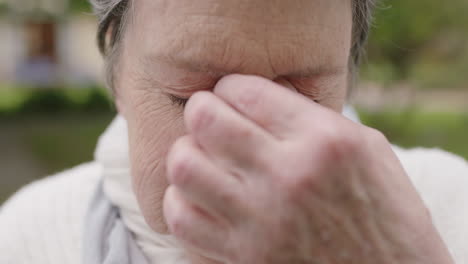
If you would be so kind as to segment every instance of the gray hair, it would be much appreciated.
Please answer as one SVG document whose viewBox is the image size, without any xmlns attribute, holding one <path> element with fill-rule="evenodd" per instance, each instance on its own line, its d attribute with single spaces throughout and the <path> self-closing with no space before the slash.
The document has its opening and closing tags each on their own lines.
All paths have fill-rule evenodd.
<svg viewBox="0 0 468 264">
<path fill-rule="evenodd" d="M 98 17 L 99 21 L 97 36 L 98 46 L 100 51 L 104 57 L 106 63 L 107 73 L 107 85 L 112 89 L 114 85 L 114 68 L 118 54 L 119 44 L 123 34 L 127 12 L 130 4 L 130 0 L 89 0 L 93 7 L 95 13 Z M 354 81 L 356 77 L 359 65 L 365 51 L 365 45 L 367 41 L 372 20 L 372 12 L 378 0 L 353 0 L 353 33 L 350 62 L 350 68 L 352 72 L 351 80 Z"/>
</svg>

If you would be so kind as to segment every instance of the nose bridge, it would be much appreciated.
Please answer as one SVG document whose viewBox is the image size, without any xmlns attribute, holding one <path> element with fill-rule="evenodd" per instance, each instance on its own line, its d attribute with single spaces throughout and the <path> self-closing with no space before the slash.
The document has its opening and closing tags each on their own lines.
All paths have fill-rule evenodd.
<svg viewBox="0 0 468 264">
<path fill-rule="evenodd" d="M 237 35 L 242 37 L 226 39 L 229 55 L 224 57 L 228 59 L 227 64 L 230 64 L 235 67 L 240 74 L 255 75 L 271 80 L 275 80 L 279 76 L 273 64 L 276 60 L 273 48 L 275 48 L 275 43 L 272 43 L 270 34 L 277 34 L 280 32 L 273 32 L 269 30 L 267 25 L 254 25 L 247 28 L 249 29 L 243 30 Z M 284 52 L 284 49 L 279 51 Z"/>
<path fill-rule="evenodd" d="M 249 75 L 255 75 L 260 76 L 267 79 L 273 80 L 278 77 L 275 72 L 271 64 L 271 60 L 270 55 L 265 45 L 267 41 L 261 41 L 258 39 L 265 36 L 257 36 L 256 39 L 249 40 L 249 45 L 245 45 L 240 52 L 238 51 L 234 52 L 230 57 L 231 57 L 233 61 L 237 61 L 237 67 L 238 73 Z"/>
</svg>

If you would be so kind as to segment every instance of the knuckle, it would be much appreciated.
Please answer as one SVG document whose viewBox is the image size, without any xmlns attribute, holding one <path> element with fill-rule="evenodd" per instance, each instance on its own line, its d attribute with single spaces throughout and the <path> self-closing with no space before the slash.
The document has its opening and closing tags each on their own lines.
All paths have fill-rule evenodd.
<svg viewBox="0 0 468 264">
<path fill-rule="evenodd" d="M 283 170 L 279 178 L 279 188 L 284 190 L 287 196 L 288 197 L 295 201 L 302 197 L 307 193 L 314 192 L 318 188 L 319 182 L 319 177 L 313 168 L 307 163 L 299 162 L 301 163 L 289 163 L 289 168 L 287 171 Z"/>
<path fill-rule="evenodd" d="M 228 136 L 233 142 L 238 141 L 242 141 L 248 139 L 253 139 L 257 135 L 251 128 L 243 126 L 237 126 L 230 130 L 226 131 L 226 136 Z"/>
<path fill-rule="evenodd" d="M 173 187 L 169 187 L 166 191 L 164 199 L 164 213 L 165 221 L 171 233 L 179 237 L 184 237 L 187 231 L 188 225 L 189 223 L 187 219 L 187 211 L 183 209 L 179 203 L 177 196 L 176 191 Z"/>
<path fill-rule="evenodd" d="M 309 147 L 304 144 L 298 145 L 295 143 L 291 144 L 285 144 L 281 147 L 285 153 L 290 153 L 293 155 L 282 155 L 276 158 L 267 169 L 269 175 L 273 175 L 278 188 L 286 193 L 286 195 L 291 197 L 302 196 L 304 192 L 308 192 L 316 188 L 317 182 L 317 176 L 316 169 L 311 160 L 313 160 L 312 154 Z"/>
<path fill-rule="evenodd" d="M 262 90 L 257 88 L 258 89 L 253 89 L 248 93 L 244 93 L 240 94 L 237 100 L 239 102 L 237 102 L 240 107 L 245 110 L 249 110 L 254 111 L 261 105 L 262 95 Z"/>
<path fill-rule="evenodd" d="M 237 204 L 239 201 L 239 199 L 237 195 L 232 191 L 228 189 L 223 189 L 225 190 L 220 190 L 219 197 L 220 201 L 227 206 Z"/>
<path fill-rule="evenodd" d="M 302 174 L 291 177 L 285 177 L 283 183 L 283 187 L 285 189 L 288 199 L 294 202 L 299 202 L 304 200 L 309 194 L 317 189 L 318 182 L 317 178 L 310 174 Z"/>
<path fill-rule="evenodd" d="M 372 142 L 377 143 L 382 142 L 386 142 L 387 140 L 386 136 L 380 131 L 376 129 L 368 127 L 365 128 L 366 137 L 368 137 Z"/>
<path fill-rule="evenodd" d="M 210 126 L 215 120 L 215 111 L 213 111 L 213 97 L 207 92 L 200 92 L 193 95 L 188 102 L 185 111 L 186 124 L 191 130 L 197 131 L 205 127 Z"/>
<path fill-rule="evenodd" d="M 170 228 L 172 234 L 179 238 L 183 238 L 186 237 L 187 227 L 187 223 L 186 218 L 182 212 L 180 211 L 180 212 L 175 214 L 168 220 L 168 224 Z"/>
<path fill-rule="evenodd" d="M 342 160 L 347 158 L 351 155 L 355 155 L 359 148 L 360 140 L 360 136 L 349 129 L 335 125 L 332 125 L 324 129 L 323 129 L 318 141 L 321 153 L 327 158 L 331 158 L 333 160 Z"/>
<path fill-rule="evenodd" d="M 168 173 L 169 181 L 173 184 L 181 186 L 186 185 L 190 182 L 191 178 L 191 172 L 194 166 L 189 154 L 190 152 L 186 146 L 179 143 L 174 146 L 168 158 Z"/>
<path fill-rule="evenodd" d="M 174 164 L 173 171 L 171 178 L 171 183 L 176 185 L 179 186 L 184 186 L 189 185 L 190 182 L 192 177 L 190 172 L 192 167 L 189 160 L 185 158 L 182 158 L 177 160 Z"/>
</svg>

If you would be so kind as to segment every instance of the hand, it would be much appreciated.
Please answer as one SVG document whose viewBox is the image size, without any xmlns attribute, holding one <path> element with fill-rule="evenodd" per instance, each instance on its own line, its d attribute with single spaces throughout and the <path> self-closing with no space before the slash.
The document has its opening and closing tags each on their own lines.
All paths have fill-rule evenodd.
<svg viewBox="0 0 468 264">
<path fill-rule="evenodd" d="M 282 263 L 451 263 L 449 255 L 432 224 L 428 213 L 384 136 L 375 130 L 353 122 L 273 82 L 259 77 L 232 75 L 222 79 L 216 86 L 213 93 L 201 92 L 194 94 L 187 104 L 184 116 L 188 134 L 176 142 L 168 155 L 167 174 L 170 185 L 164 198 L 164 214 L 170 230 L 190 252 L 223 263 L 269 264 Z"/>
</svg>

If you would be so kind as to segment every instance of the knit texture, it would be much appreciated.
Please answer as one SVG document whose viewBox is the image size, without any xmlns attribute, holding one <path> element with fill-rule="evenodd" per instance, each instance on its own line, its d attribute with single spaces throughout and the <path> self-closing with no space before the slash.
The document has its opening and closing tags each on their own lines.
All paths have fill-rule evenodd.
<svg viewBox="0 0 468 264">
<path fill-rule="evenodd" d="M 5 203 L 0 212 L 0 264 L 81 264 L 83 225 L 90 201 L 100 176 L 99 166 L 95 163 L 88 163 L 54 176 L 30 184 L 18 191 L 10 200 Z"/>
</svg>

